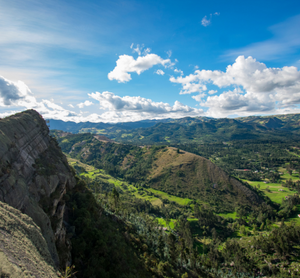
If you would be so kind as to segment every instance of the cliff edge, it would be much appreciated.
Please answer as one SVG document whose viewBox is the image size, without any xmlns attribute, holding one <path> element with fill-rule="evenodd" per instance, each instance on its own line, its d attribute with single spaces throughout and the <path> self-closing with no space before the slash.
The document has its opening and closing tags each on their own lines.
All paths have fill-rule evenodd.
<svg viewBox="0 0 300 278">
<path fill-rule="evenodd" d="M 64 155 L 54 139 L 49 136 L 49 130 L 42 116 L 34 110 L 28 110 L 0 120 L 0 200 L 32 218 L 35 224 L 39 227 L 47 245 L 49 253 L 56 267 L 63 267 L 70 262 L 71 258 L 70 249 L 70 243 L 66 236 L 66 229 L 63 223 L 65 211 L 65 202 L 63 198 L 67 190 L 71 189 L 75 186 L 76 182 L 74 175 L 70 168 Z"/>
</svg>

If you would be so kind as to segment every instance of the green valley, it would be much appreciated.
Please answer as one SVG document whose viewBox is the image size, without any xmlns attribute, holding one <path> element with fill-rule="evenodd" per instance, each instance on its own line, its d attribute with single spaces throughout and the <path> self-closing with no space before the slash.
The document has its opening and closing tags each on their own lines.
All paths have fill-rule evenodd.
<svg viewBox="0 0 300 278">
<path fill-rule="evenodd" d="M 172 143 L 168 135 L 168 145 L 156 145 L 156 141 L 146 134 L 140 135 L 140 145 L 118 143 L 110 139 L 87 133 L 60 135 L 59 131 L 53 131 L 62 149 L 67 154 L 69 162 L 94 194 L 100 205 L 113 214 L 130 222 L 129 218 L 135 216 L 150 220 L 167 236 L 174 234 L 178 259 L 187 270 L 187 277 L 195 275 L 201 277 L 261 277 L 270 275 L 276 277 L 289 277 L 290 273 L 296 275 L 299 264 L 298 256 L 300 224 L 298 214 L 300 213 L 299 144 L 294 138 L 264 137 L 258 139 L 226 140 L 220 142 L 196 143 L 192 139 L 184 144 Z M 267 116 L 264 122 L 260 121 L 261 125 L 275 125 Z M 183 254 L 180 250 L 183 246 L 189 246 Z M 143 139 L 150 144 L 143 145 Z M 257 123 L 256 117 L 252 122 Z"/>
</svg>

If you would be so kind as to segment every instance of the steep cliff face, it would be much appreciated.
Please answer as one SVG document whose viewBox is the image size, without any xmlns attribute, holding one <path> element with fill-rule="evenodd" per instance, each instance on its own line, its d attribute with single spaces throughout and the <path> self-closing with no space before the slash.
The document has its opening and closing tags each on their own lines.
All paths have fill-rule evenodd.
<svg viewBox="0 0 300 278">
<path fill-rule="evenodd" d="M 55 140 L 49 136 L 49 130 L 43 118 L 35 110 L 29 110 L 0 120 L 0 201 L 4 202 L 26 214 L 31 217 L 37 226 L 40 227 L 42 234 L 46 241 L 50 253 L 55 265 L 63 264 L 70 260 L 69 242 L 66 238 L 66 229 L 63 223 L 65 208 L 65 202 L 63 198 L 66 190 L 71 189 L 75 186 L 76 182 L 74 175 L 68 165 L 66 158 L 62 153 Z"/>
</svg>

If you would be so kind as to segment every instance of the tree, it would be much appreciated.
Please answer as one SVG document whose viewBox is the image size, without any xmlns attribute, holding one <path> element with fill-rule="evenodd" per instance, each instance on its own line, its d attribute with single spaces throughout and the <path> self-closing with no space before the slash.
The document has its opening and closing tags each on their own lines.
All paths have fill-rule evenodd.
<svg viewBox="0 0 300 278">
<path fill-rule="evenodd" d="M 175 265 L 176 263 L 177 255 L 175 243 L 176 243 L 176 239 L 174 235 L 171 232 L 168 236 L 169 253 L 170 261 L 172 265 Z"/>
<path fill-rule="evenodd" d="M 115 187 L 114 186 L 112 193 L 114 199 L 115 207 L 116 208 L 118 204 L 119 198 L 119 193 Z"/>
</svg>

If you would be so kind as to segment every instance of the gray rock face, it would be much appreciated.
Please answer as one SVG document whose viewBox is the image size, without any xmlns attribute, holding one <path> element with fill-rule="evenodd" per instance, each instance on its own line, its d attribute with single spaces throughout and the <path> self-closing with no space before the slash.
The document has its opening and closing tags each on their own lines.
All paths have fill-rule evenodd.
<svg viewBox="0 0 300 278">
<path fill-rule="evenodd" d="M 73 188 L 76 183 L 74 176 L 69 167 L 66 158 L 62 153 L 55 140 L 49 136 L 49 130 L 43 118 L 35 110 L 29 110 L 0 120 L 0 201 L 4 202 L 26 214 L 31 217 L 36 224 L 40 227 L 42 234 L 46 241 L 48 249 L 56 266 L 64 260 L 63 264 L 70 260 L 70 252 L 65 252 L 69 245 L 65 236 L 66 230 L 63 224 L 63 220 L 65 209 L 65 203 L 63 198 L 67 190 Z M 64 249 L 64 258 L 59 258 L 57 247 Z"/>
<path fill-rule="evenodd" d="M 29 216 L 23 214 L 18 210 L 0 201 L 0 277 L 7 277 L 15 278 L 40 277 L 48 278 L 53 277 L 58 277 L 52 258 L 48 250 L 46 241 L 42 234 L 40 229 Z"/>
</svg>

